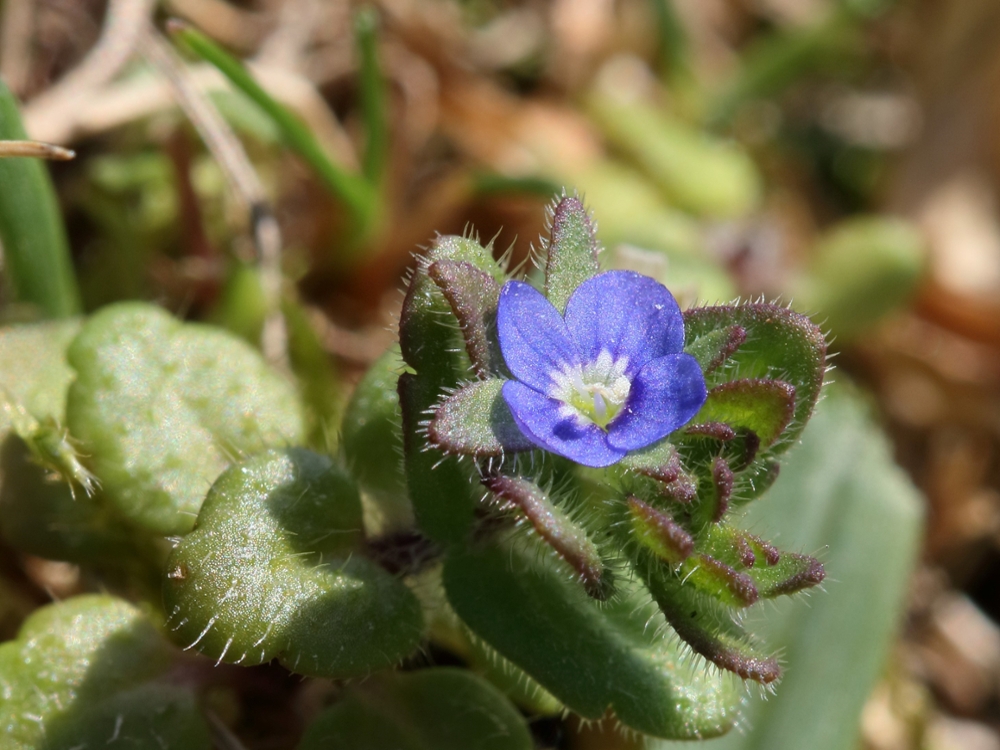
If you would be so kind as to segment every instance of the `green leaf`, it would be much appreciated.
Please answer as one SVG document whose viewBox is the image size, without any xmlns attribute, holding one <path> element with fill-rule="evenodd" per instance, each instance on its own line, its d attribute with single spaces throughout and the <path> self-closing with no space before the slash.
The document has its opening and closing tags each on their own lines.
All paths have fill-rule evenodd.
<svg viewBox="0 0 1000 750">
<path fill-rule="evenodd" d="M 596 239 L 595 228 L 583 204 L 578 197 L 562 197 L 553 209 L 551 235 L 546 247 L 545 286 L 546 297 L 562 313 L 572 293 L 585 281 L 599 271 L 598 254 L 600 247 Z"/>
<path fill-rule="evenodd" d="M 298 750 L 325 750 L 344 747 L 354 750 L 469 750 L 531 750 L 533 742 L 523 718 L 504 696 L 486 682 L 467 671 L 451 668 L 437 668 L 410 673 L 387 675 L 349 693 L 319 716 L 307 730 Z"/>
<path fill-rule="evenodd" d="M 5 748 L 12 750 L 69 750 L 88 738 L 96 748 L 117 740 L 122 746 L 166 748 L 170 750 L 209 750 L 209 734 L 189 691 L 174 687 L 146 684 L 169 669 L 174 654 L 147 617 L 131 604 L 107 595 L 86 595 L 43 607 L 27 618 L 17 639 L 0 646 L 0 726 L 4 728 Z"/>
<path fill-rule="evenodd" d="M 408 497 L 402 457 L 403 453 L 402 425 L 397 383 L 404 366 L 398 346 L 394 344 L 371 366 L 356 387 L 346 410 L 342 425 L 342 444 L 352 475 L 377 506 L 383 530 L 411 527 L 413 523 L 413 514 Z"/>
<path fill-rule="evenodd" d="M 496 283 L 503 284 L 505 273 L 493 259 L 491 251 L 470 238 L 455 236 L 443 236 L 437 238 L 433 246 L 419 265 L 410 281 L 400 318 L 400 343 L 403 360 L 421 375 L 432 375 L 443 383 L 455 384 L 468 367 L 467 359 L 455 356 L 454 348 L 464 349 L 462 336 L 457 332 L 451 306 L 441 289 L 429 276 L 428 268 L 439 261 L 466 263 L 493 278 Z"/>
<path fill-rule="evenodd" d="M 698 540 L 698 551 L 711 556 L 736 571 L 749 577 L 762 598 L 771 598 L 792 594 L 820 584 L 825 578 L 825 570 L 822 564 L 813 557 L 799 553 L 783 552 L 756 536 L 721 524 L 712 524 L 706 528 L 703 534 Z"/>
<path fill-rule="evenodd" d="M 832 582 L 826 591 L 811 596 L 809 606 L 784 606 L 769 613 L 758 628 L 771 644 L 782 649 L 788 672 L 774 697 L 749 703 L 746 722 L 752 729 L 744 736 L 734 735 L 705 745 L 706 750 L 849 750 L 858 747 L 860 712 L 881 674 L 903 614 L 910 576 L 920 548 L 923 500 L 906 475 L 893 463 L 889 444 L 872 422 L 863 403 L 841 386 L 828 389 L 798 448 L 789 453 L 781 475 L 769 493 L 767 502 L 754 504 L 744 523 L 779 535 L 784 545 L 807 550 L 824 549 L 824 565 Z M 660 750 L 676 747 L 665 742 L 654 746 Z"/>
<path fill-rule="evenodd" d="M 53 419 L 62 420 L 65 414 L 66 392 L 73 379 L 73 372 L 66 360 L 66 349 L 79 330 L 82 322 L 76 319 L 62 321 L 0 327 L 0 401 L 5 407 L 0 410 L 0 435 L 6 434 L 12 427 L 13 411 L 8 407 L 19 404 L 37 420 Z"/>
<path fill-rule="evenodd" d="M 467 262 L 440 260 L 429 266 L 428 274 L 441 289 L 449 303 L 462 331 L 468 355 L 478 377 L 485 378 L 495 375 L 504 375 L 507 371 L 499 345 L 496 327 L 496 314 L 500 292 L 500 285 L 490 273 L 479 269 Z"/>
<path fill-rule="evenodd" d="M 446 452 L 477 456 L 501 456 L 508 452 L 532 450 L 536 447 L 524 435 L 514 420 L 501 392 L 504 380 L 496 378 L 469 383 L 448 397 L 437 410 L 428 428 L 428 436 L 433 444 Z"/>
<path fill-rule="evenodd" d="M 731 325 L 715 330 L 706 331 L 696 339 L 688 342 L 685 351 L 695 357 L 702 370 L 707 374 L 717 369 L 745 342 L 747 333 L 743 326 Z"/>
<path fill-rule="evenodd" d="M 689 557 L 694 547 L 694 540 L 688 532 L 667 513 L 652 506 L 631 495 L 627 501 L 629 527 L 635 541 L 643 545 L 659 558 L 671 564 L 679 564 Z"/>
<path fill-rule="evenodd" d="M 83 748 L 124 747 L 154 750 L 208 750 L 213 747 L 208 726 L 199 711 L 197 698 L 189 689 L 168 685 L 153 684 L 139 687 L 87 705 L 85 716 L 73 715 L 56 717 L 46 725 L 44 750 L 79 750 Z"/>
<path fill-rule="evenodd" d="M 6 541 L 15 549 L 49 559 L 86 563 L 111 563 L 120 568 L 135 556 L 137 544 L 149 544 L 150 540 L 125 524 L 100 495 L 92 496 L 78 489 L 74 493 L 66 482 L 54 482 L 44 468 L 31 460 L 32 455 L 21 438 L 9 434 L 0 444 L 0 528 Z"/>
<path fill-rule="evenodd" d="M 415 648 L 422 633 L 422 617 L 417 600 L 401 582 L 358 553 L 357 548 L 362 539 L 360 499 L 352 481 L 327 458 L 302 449 L 268 452 L 230 468 L 216 481 L 204 503 L 195 529 L 181 540 L 168 561 L 164 597 L 176 641 L 218 660 L 243 664 L 262 664 L 275 658 L 299 674 L 333 677 L 355 676 L 395 664 Z"/>
<path fill-rule="evenodd" d="M 66 234 L 54 188 L 46 166 L 35 158 L 0 158 L 0 242 L 3 246 L 5 276 L 13 289 L 15 300 L 37 306 L 45 316 L 55 318 L 67 317 L 79 313 L 80 303 Z M 0 139 L 23 140 L 27 137 L 21 123 L 17 102 L 4 83 L 0 80 Z"/>
<path fill-rule="evenodd" d="M 304 406 L 306 431 L 309 446 L 322 450 L 334 450 L 347 394 L 341 376 L 324 346 L 306 308 L 295 298 L 287 297 L 282 301 L 281 310 L 286 323 L 290 364 Z"/>
<path fill-rule="evenodd" d="M 269 369 L 259 354 L 239 339 L 209 326 L 181 323 L 159 308 L 139 303 L 124 303 L 104 308 L 87 322 L 69 349 L 68 358 L 77 375 L 67 398 L 67 422 L 72 434 L 83 443 L 105 493 L 124 515 L 145 528 L 165 534 L 186 532 L 192 527 L 205 490 L 236 456 L 258 452 L 268 447 L 302 442 L 304 429 L 301 411 L 293 385 Z"/>
<path fill-rule="evenodd" d="M 39 465 L 39 458 L 58 459 L 54 455 L 36 456 L 23 441 L 63 435 L 59 425 L 65 414 L 66 391 L 74 375 L 66 360 L 66 349 L 79 330 L 82 322 L 73 320 L 12 326 L 0 329 L 0 437 L 0 530 L 7 541 L 18 550 L 48 558 L 78 562 L 119 562 L 134 549 L 135 531 L 125 527 L 115 513 L 97 498 L 90 496 L 79 483 L 73 488 L 64 481 L 53 482 L 51 474 L 54 469 L 71 479 L 82 466 Z M 56 448 L 72 450 L 72 445 L 63 439 Z M 35 444 L 35 448 L 54 448 Z"/>
<path fill-rule="evenodd" d="M 539 682 L 557 698 L 586 719 L 600 719 L 610 707 L 627 727 L 659 737 L 691 738 L 713 736 L 726 732 L 735 723 L 741 698 L 733 678 L 705 668 L 704 664 L 685 656 L 676 641 L 663 635 L 663 620 L 649 601 L 649 594 L 634 581 L 623 581 L 620 599 L 600 604 L 586 595 L 562 563 L 540 553 L 539 548 L 502 545 L 469 550 L 452 549 L 446 559 L 443 577 L 448 599 L 459 616 L 481 638 Z"/>
<path fill-rule="evenodd" d="M 696 423 L 719 422 L 734 428 L 749 430 L 759 436 L 761 449 L 767 449 L 776 442 L 792 419 L 795 408 L 795 387 L 780 380 L 738 379 L 716 386 L 709 393 L 705 404 L 692 421 Z"/>
<path fill-rule="evenodd" d="M 699 586 L 691 585 L 684 579 L 691 571 L 676 572 L 641 555 L 636 564 L 636 569 L 648 586 L 660 610 L 673 630 L 696 652 L 723 669 L 734 673 L 744 678 L 766 684 L 776 681 L 782 675 L 776 657 L 760 649 L 754 638 L 748 634 L 733 616 L 732 606 L 739 607 L 734 590 L 730 597 L 735 603 L 719 601 L 727 584 L 724 571 L 714 570 L 715 581 L 707 580 Z"/>
<path fill-rule="evenodd" d="M 422 531 L 433 540 L 445 545 L 463 540 L 470 531 L 478 498 L 470 467 L 460 466 L 456 457 L 445 457 L 433 450 L 425 433 L 427 414 L 438 407 L 448 393 L 457 388 L 460 382 L 467 377 L 470 366 L 452 309 L 442 290 L 429 276 L 427 268 L 440 261 L 465 262 L 491 276 L 499 283 L 505 276 L 488 249 L 469 238 L 446 236 L 438 238 L 424 261 L 419 265 L 410 281 L 400 318 L 400 346 L 404 361 L 416 372 L 400 375 L 398 388 L 403 424 L 405 470 L 415 517 Z"/>
<path fill-rule="evenodd" d="M 771 450 L 774 454 L 782 452 L 792 445 L 804 427 L 815 404 L 826 372 L 826 342 L 821 330 L 805 316 L 774 304 L 748 304 L 748 305 L 696 308 L 685 311 L 686 351 L 698 351 L 702 337 L 736 326 L 746 330 L 746 341 L 731 354 L 722 366 L 706 375 L 707 385 L 711 388 L 733 380 L 734 376 L 747 379 L 779 379 L 795 388 L 795 405 L 793 418 Z"/>
<path fill-rule="evenodd" d="M 556 552 L 575 572 L 589 595 L 600 600 L 605 600 L 613 592 L 612 573 L 606 567 L 597 547 L 584 530 L 553 502 L 543 490 L 530 480 L 519 477 L 495 475 L 484 479 L 483 483 L 502 505 L 514 509 L 517 514 L 528 521 L 539 538 Z"/>
</svg>

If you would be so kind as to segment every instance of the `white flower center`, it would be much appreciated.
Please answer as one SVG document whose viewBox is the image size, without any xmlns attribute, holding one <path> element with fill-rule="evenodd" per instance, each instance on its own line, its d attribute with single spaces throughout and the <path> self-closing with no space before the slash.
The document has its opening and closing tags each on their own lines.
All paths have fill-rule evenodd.
<svg viewBox="0 0 1000 750">
<path fill-rule="evenodd" d="M 615 361 L 609 351 L 602 350 L 596 360 L 580 366 L 569 366 L 561 371 L 551 373 L 553 385 L 548 394 L 563 403 L 562 415 L 575 417 L 583 423 L 593 423 L 604 429 L 617 416 L 629 395 L 631 383 L 624 373 L 629 362 L 626 356 Z"/>
</svg>

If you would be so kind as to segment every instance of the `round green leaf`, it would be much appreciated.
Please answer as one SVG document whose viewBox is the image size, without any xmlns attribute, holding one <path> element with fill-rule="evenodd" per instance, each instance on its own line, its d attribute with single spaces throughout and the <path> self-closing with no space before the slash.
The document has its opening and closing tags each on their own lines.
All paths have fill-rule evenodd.
<svg viewBox="0 0 1000 750">
<path fill-rule="evenodd" d="M 91 318 L 71 345 L 67 356 L 77 375 L 67 398 L 67 422 L 73 435 L 85 444 L 93 469 L 108 496 L 125 515 L 145 527 L 164 534 L 183 533 L 191 529 L 206 487 L 239 455 L 256 453 L 266 448 L 301 442 L 304 433 L 301 411 L 293 386 L 267 366 L 258 353 L 237 337 L 207 326 L 181 323 L 159 308 L 135 302 L 109 306 Z"/>
<path fill-rule="evenodd" d="M 219 660 L 244 664 L 260 664 L 277 658 L 291 670 L 307 675 L 346 677 L 393 665 L 415 648 L 422 633 L 422 616 L 417 600 L 404 584 L 357 552 L 362 526 L 360 499 L 354 483 L 327 458 L 299 448 L 265 453 L 230 468 L 212 486 L 193 531 L 182 539 L 168 561 L 165 599 L 176 641 Z"/>
<path fill-rule="evenodd" d="M 71 320 L 12 326 L 0 330 L 0 402 L 13 401 L 22 405 L 31 415 L 40 420 L 50 417 L 59 420 L 64 417 L 66 390 L 74 376 L 66 361 L 66 348 L 80 329 L 80 320 Z M 6 409 L 0 409 L 0 434 L 11 430 L 11 416 Z"/>
<path fill-rule="evenodd" d="M 354 691 L 323 713 L 308 729 L 299 750 L 325 750 L 342 747 L 354 750 L 383 750 L 388 747 L 403 750 L 531 750 L 533 743 L 523 718 L 502 694 L 483 680 L 466 671 L 452 668 L 437 668 L 413 673 L 388 675 L 363 689 Z"/>
<path fill-rule="evenodd" d="M 173 651 L 142 611 L 124 601 L 105 595 L 86 595 L 41 608 L 26 620 L 17 639 L 0 645 L 0 733 L 5 739 L 3 747 L 12 750 L 59 750 L 82 746 L 83 738 L 91 738 L 93 748 L 115 739 L 124 747 L 196 750 L 209 747 L 207 730 L 188 691 L 146 684 L 169 668 Z"/>
</svg>

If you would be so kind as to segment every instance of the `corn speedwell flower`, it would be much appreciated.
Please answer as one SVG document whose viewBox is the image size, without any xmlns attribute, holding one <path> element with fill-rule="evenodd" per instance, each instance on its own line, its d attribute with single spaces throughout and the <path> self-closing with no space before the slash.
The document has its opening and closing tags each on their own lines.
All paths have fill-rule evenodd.
<svg viewBox="0 0 1000 750">
<path fill-rule="evenodd" d="M 705 402 L 707 394 L 703 373 L 693 356 L 683 353 L 684 325 L 679 307 L 669 291 L 653 279 L 631 271 L 607 271 L 587 280 L 570 296 L 563 316 L 542 294 L 526 283 L 509 280 L 501 290 L 497 315 L 498 334 L 503 358 L 515 379 L 506 382 L 501 391 L 519 429 L 533 444 L 587 466 L 604 467 L 620 461 L 628 452 L 648 446 L 688 423 Z"/>
</svg>

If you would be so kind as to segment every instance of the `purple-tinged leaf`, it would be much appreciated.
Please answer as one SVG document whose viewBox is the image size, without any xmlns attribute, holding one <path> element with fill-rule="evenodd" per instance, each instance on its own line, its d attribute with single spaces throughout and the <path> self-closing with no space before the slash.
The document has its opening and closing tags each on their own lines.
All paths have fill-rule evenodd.
<svg viewBox="0 0 1000 750">
<path fill-rule="evenodd" d="M 496 331 L 496 314 L 500 291 L 500 286 L 492 275 L 465 261 L 441 260 L 432 264 L 428 270 L 429 276 L 441 289 L 459 322 L 469 357 L 477 376 L 481 378 L 506 374 L 506 369 L 499 347 Z"/>
<path fill-rule="evenodd" d="M 483 484 L 505 505 L 515 509 L 526 518 L 541 538 L 564 560 L 576 571 L 587 593 L 594 598 L 605 601 L 612 591 L 610 572 L 606 569 L 596 546 L 588 537 L 585 531 L 566 516 L 536 484 L 523 478 L 498 475 L 484 478 Z"/>
<path fill-rule="evenodd" d="M 690 534 L 668 514 L 631 495 L 627 501 L 630 518 L 635 539 L 653 552 L 657 557 L 671 564 L 679 564 L 689 557 L 694 547 L 694 541 Z"/>
<path fill-rule="evenodd" d="M 507 453 L 531 450 L 536 447 L 520 430 L 501 394 L 504 380 L 496 378 L 469 383 L 447 398 L 437 410 L 428 428 L 428 436 L 433 444 L 447 453 L 455 453 L 480 457 L 499 456 Z"/>
<path fill-rule="evenodd" d="M 667 441 L 661 441 L 643 449 L 631 452 L 622 461 L 622 467 L 656 480 L 661 483 L 661 494 L 675 501 L 686 504 L 692 502 L 697 496 L 697 486 L 695 478 L 684 471 L 675 447 Z"/>
<path fill-rule="evenodd" d="M 716 558 L 705 554 L 695 554 L 687 559 L 678 572 L 685 585 L 693 587 L 706 595 L 714 598 L 726 606 L 739 609 L 747 607 L 755 603 L 761 597 L 757 587 L 751 576 Z"/>
<path fill-rule="evenodd" d="M 766 450 L 778 440 L 793 418 L 795 409 L 795 387 L 781 380 L 761 379 L 741 379 L 728 382 L 712 388 L 704 405 L 696 418 L 699 423 L 721 422 L 733 428 L 751 431 L 759 437 L 761 447 Z"/>
<path fill-rule="evenodd" d="M 746 329 L 738 325 L 732 325 L 708 332 L 692 340 L 689 338 L 685 351 L 696 358 L 706 375 L 711 373 L 723 365 L 729 357 L 733 355 L 745 341 L 747 334 Z"/>
<path fill-rule="evenodd" d="M 825 578 L 825 569 L 821 562 L 808 555 L 786 552 L 781 557 L 781 561 L 765 571 L 755 568 L 751 575 L 758 583 L 761 596 L 768 598 L 792 594 L 819 585 Z"/>
<path fill-rule="evenodd" d="M 767 303 L 690 309 L 684 313 L 687 341 L 694 342 L 707 335 L 736 324 L 746 330 L 746 343 L 730 355 L 727 364 L 710 373 L 706 378 L 710 388 L 729 381 L 736 372 L 742 378 L 756 379 L 780 378 L 795 388 L 794 416 L 771 450 L 779 453 L 792 445 L 806 423 L 816 402 L 826 371 L 826 342 L 821 330 L 807 317 L 777 305 Z M 697 421 L 730 421 L 722 418 L 713 419 L 698 416 Z"/>
<path fill-rule="evenodd" d="M 781 668 L 773 656 L 762 653 L 742 627 L 732 616 L 732 611 L 714 598 L 706 595 L 687 580 L 682 570 L 695 561 L 695 556 L 685 562 L 680 572 L 676 573 L 648 559 L 639 558 L 635 569 L 643 578 L 668 623 L 693 650 L 721 668 L 747 679 L 769 685 L 781 677 Z"/>
<path fill-rule="evenodd" d="M 622 462 L 623 468 L 634 470 L 644 475 L 665 483 L 670 483 L 677 479 L 682 469 L 676 449 L 672 444 L 664 440 L 637 451 L 630 452 Z"/>
<path fill-rule="evenodd" d="M 685 434 L 704 437 L 709 437 L 724 442 L 732 441 L 736 436 L 736 432 L 730 426 L 720 422 L 706 422 L 691 425 L 684 429 Z"/>
<path fill-rule="evenodd" d="M 824 566 L 816 559 L 800 553 L 781 552 L 771 544 L 752 534 L 725 525 L 712 525 L 704 530 L 697 540 L 696 547 L 698 552 L 711 557 L 747 576 L 752 580 L 761 598 L 771 598 L 795 593 L 817 585 L 825 579 Z"/>
<path fill-rule="evenodd" d="M 714 494 L 714 508 L 712 518 L 715 522 L 720 521 L 727 511 L 734 484 L 734 474 L 726 461 L 720 457 L 716 457 L 713 462 L 712 471 Z"/>
<path fill-rule="evenodd" d="M 695 500 L 698 494 L 697 481 L 693 476 L 685 472 L 681 471 L 675 480 L 665 485 L 662 490 L 663 494 L 676 502 L 684 504 L 690 504 Z"/>
</svg>

